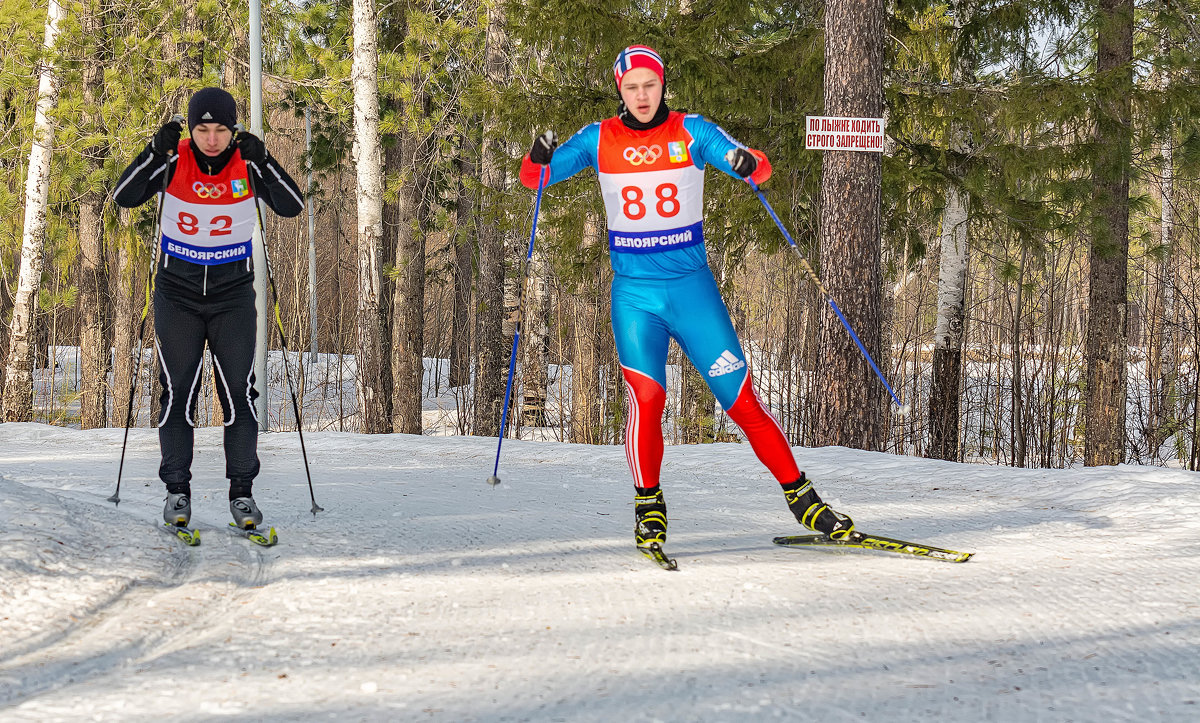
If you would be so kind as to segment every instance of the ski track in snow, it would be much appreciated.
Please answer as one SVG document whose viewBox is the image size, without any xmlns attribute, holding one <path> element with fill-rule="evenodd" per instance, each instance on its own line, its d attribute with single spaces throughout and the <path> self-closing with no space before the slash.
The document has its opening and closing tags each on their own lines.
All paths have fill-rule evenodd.
<svg viewBox="0 0 1200 723">
<path fill-rule="evenodd" d="M 265 434 L 256 498 L 280 533 L 280 546 L 262 549 L 223 529 L 228 517 L 219 430 L 198 429 L 193 506 L 203 545 L 191 549 L 158 530 L 163 495 L 154 430 L 132 429 L 120 507 L 109 505 L 123 430 L 76 431 L 31 424 L 3 424 L 0 435 L 0 721 L 294 720 L 537 721 L 953 720 L 958 721 L 1194 721 L 1200 710 L 1200 476 L 1183 471 L 1131 466 L 1074 470 L 1028 470 L 949 463 L 833 448 L 796 450 L 826 500 L 850 513 L 865 531 L 977 553 L 960 565 L 874 553 L 783 549 L 770 538 L 799 531 L 775 485 L 744 444 L 667 447 L 663 478 L 671 525 L 668 548 L 681 570 L 665 573 L 633 549 L 632 490 L 622 448 L 505 440 L 498 488 L 488 487 L 495 439 L 310 433 L 306 437 L 321 514 L 313 518 L 295 434 Z"/>
</svg>

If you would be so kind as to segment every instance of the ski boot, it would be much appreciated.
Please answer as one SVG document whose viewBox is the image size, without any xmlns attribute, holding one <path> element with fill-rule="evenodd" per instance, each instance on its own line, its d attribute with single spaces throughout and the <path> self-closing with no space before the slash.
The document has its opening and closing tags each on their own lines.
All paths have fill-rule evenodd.
<svg viewBox="0 0 1200 723">
<path fill-rule="evenodd" d="M 834 540 L 846 540 L 854 529 L 853 521 L 846 515 L 835 511 L 822 501 L 813 488 L 812 484 L 802 472 L 800 478 L 794 482 L 782 486 L 787 504 L 797 519 L 803 526 L 825 535 Z"/>
<path fill-rule="evenodd" d="M 665 544 L 667 529 L 667 524 L 665 500 L 659 486 L 645 489 L 638 489 L 635 498 L 635 540 L 638 548 L 648 548 L 652 543 Z"/>
<path fill-rule="evenodd" d="M 636 490 L 635 503 L 635 540 L 638 550 L 657 564 L 667 570 L 677 570 L 676 561 L 667 557 L 663 549 L 666 539 L 667 527 L 666 506 L 660 487 L 656 487 Z"/>
<path fill-rule="evenodd" d="M 191 511 L 190 496 L 186 493 L 168 493 L 163 512 L 163 518 L 166 525 L 178 527 L 187 527 L 190 522 Z"/>
<path fill-rule="evenodd" d="M 230 509 L 233 519 L 233 526 L 243 530 L 252 530 L 262 523 L 264 517 L 251 496 L 236 498 L 230 501 Z"/>
</svg>

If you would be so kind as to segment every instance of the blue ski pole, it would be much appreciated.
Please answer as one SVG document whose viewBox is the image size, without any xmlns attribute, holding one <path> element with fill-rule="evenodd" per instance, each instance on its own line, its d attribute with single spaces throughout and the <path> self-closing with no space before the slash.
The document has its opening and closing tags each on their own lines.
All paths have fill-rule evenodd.
<svg viewBox="0 0 1200 723">
<path fill-rule="evenodd" d="M 515 369 L 516 358 L 521 331 L 528 273 L 534 248 L 535 235 L 542 197 L 549 171 L 549 166 L 543 166 L 540 172 L 530 236 L 521 282 L 516 313 L 514 334 L 508 370 L 496 456 L 493 474 L 487 481 L 492 487 L 502 482 L 498 476 L 498 468 L 502 443 L 504 438 Z"/>
<path fill-rule="evenodd" d="M 802 253 L 756 183 L 747 177 L 746 181 L 754 191 L 799 259 L 802 266 L 819 290 L 825 297 L 834 312 L 844 326 L 862 354 L 884 386 L 899 409 L 900 414 L 904 415 L 911 411 L 911 405 L 906 405 L 902 403 L 855 332 L 807 259 Z"/>
</svg>

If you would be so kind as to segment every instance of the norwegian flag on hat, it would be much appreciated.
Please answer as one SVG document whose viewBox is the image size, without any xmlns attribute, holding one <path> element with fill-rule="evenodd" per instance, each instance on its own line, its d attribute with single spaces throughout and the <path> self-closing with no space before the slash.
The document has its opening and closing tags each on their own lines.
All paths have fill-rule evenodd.
<svg viewBox="0 0 1200 723">
<path fill-rule="evenodd" d="M 660 81 L 665 83 L 664 74 L 664 64 L 658 53 L 647 45 L 631 45 L 620 52 L 613 67 L 615 80 L 619 86 L 624 75 L 632 69 L 640 67 L 650 69 L 659 77 Z"/>
</svg>

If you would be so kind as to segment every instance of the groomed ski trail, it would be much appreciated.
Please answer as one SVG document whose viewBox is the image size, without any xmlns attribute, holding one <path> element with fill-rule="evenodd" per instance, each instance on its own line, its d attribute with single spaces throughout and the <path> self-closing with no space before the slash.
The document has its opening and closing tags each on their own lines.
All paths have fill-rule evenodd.
<svg viewBox="0 0 1200 723">
<path fill-rule="evenodd" d="M 321 515 L 313 519 L 294 434 L 262 437 L 263 472 L 254 494 L 282 541 L 268 550 L 209 528 L 226 522 L 219 430 L 198 430 L 194 509 L 204 540 L 177 586 L 170 575 L 189 548 L 151 528 L 163 503 L 153 431 L 134 429 L 121 508 L 104 507 L 121 430 L 80 431 L 0 424 L 0 472 L 18 496 L 43 495 L 92 508 L 123 563 L 98 548 L 85 551 L 93 565 L 148 586 L 135 592 L 160 605 L 153 583 L 165 584 L 171 601 L 200 585 L 208 608 L 169 634 L 154 629 L 166 616 L 131 605 L 54 607 L 45 626 L 71 629 L 70 616 L 89 619 L 57 638 L 25 635 L 22 656 L 43 655 L 61 666 L 12 679 L 12 638 L 0 638 L 0 702 L 0 719 L 18 721 L 184 719 L 520 721 L 688 721 L 801 720 L 1192 721 L 1200 710 L 1200 485 L 1194 473 L 1134 466 L 1054 472 L 952 464 L 833 448 L 796 451 L 824 498 L 873 532 L 977 553 L 965 566 L 891 556 L 801 554 L 772 545 L 772 536 L 800 533 L 778 489 L 744 444 L 668 447 L 662 482 L 671 523 L 666 552 L 679 560 L 679 572 L 666 575 L 632 546 L 632 489 L 622 448 L 506 441 L 497 489 L 486 485 L 496 440 L 318 433 L 307 437 Z M 148 641 L 135 655 L 110 657 L 77 679 L 70 676 L 71 652 L 118 646 L 129 639 Z M 24 556 L 6 575 L 37 580 L 31 550 L 0 535 L 0 556 Z M 28 628 L 37 600 L 0 598 L 6 615 Z M 138 540 L 155 540 L 165 551 L 149 556 Z"/>
</svg>

